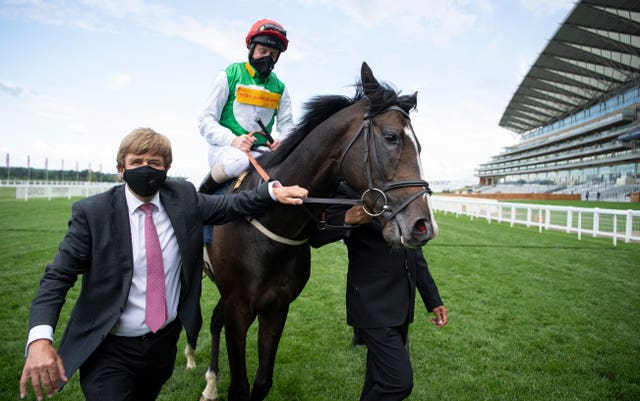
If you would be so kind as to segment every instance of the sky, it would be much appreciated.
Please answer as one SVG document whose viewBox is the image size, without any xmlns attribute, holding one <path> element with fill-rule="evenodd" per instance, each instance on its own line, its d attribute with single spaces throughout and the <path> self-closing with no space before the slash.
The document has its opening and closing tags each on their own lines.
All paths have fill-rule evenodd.
<svg viewBox="0 0 640 401">
<path fill-rule="evenodd" d="M 207 144 L 197 128 L 197 118 L 203 108 L 215 75 L 229 64 L 248 59 L 244 39 L 251 25 L 258 19 L 269 18 L 279 22 L 288 30 L 289 48 L 280 58 L 274 71 L 287 86 L 293 101 L 294 120 L 299 121 L 304 103 L 316 95 L 353 95 L 363 60 L 368 63 L 378 80 L 389 83 L 403 93 L 418 92 L 418 106 L 410 118 L 421 143 L 423 173 L 428 181 L 457 185 L 478 183 L 474 170 L 506 147 L 515 144 L 519 136 L 497 125 L 508 103 L 535 60 L 575 5 L 572 0 L 348 0 L 232 1 L 80 0 L 76 1 L 0 0 L 0 154 L 9 154 L 11 166 L 35 167 L 71 170 L 77 168 L 116 174 L 115 156 L 121 139 L 135 128 L 148 127 L 166 135 L 172 142 L 174 159 L 169 175 L 186 177 L 197 185 L 207 172 Z"/>
</svg>

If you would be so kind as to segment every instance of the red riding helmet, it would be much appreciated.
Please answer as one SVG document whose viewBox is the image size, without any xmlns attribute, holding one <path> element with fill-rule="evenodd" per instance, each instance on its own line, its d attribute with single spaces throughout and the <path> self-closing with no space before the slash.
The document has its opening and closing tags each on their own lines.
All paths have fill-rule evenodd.
<svg viewBox="0 0 640 401">
<path fill-rule="evenodd" d="M 286 36 L 286 31 L 281 24 L 273 20 L 263 19 L 254 23 L 250 29 L 245 39 L 247 48 L 250 50 L 253 44 L 258 43 L 277 49 L 281 52 L 286 51 L 288 44 L 288 40 Z"/>
</svg>

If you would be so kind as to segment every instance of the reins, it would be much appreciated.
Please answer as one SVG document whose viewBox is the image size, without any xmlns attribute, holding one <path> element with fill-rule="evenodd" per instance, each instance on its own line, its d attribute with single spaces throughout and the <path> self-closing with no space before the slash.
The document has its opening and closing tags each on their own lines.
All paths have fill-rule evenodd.
<svg viewBox="0 0 640 401">
<path fill-rule="evenodd" d="M 250 151 L 245 151 L 245 153 L 248 158 L 250 162 L 263 180 L 268 182 L 270 179 L 269 175 L 266 172 L 260 165 L 255 158 L 251 155 Z M 263 136 L 273 142 L 273 140 L 270 135 L 263 133 L 259 131 L 253 131 L 248 134 L 250 136 L 254 136 L 257 134 Z M 261 123 L 260 121 L 260 125 L 262 125 Z"/>
<path fill-rule="evenodd" d="M 355 199 L 341 199 L 321 197 L 308 197 L 303 199 L 303 203 L 318 204 L 331 204 L 350 205 L 354 205 L 361 204 L 363 200 Z M 256 159 L 251 155 L 249 151 L 244 151 L 250 162 L 263 180 L 266 182 L 270 181 L 271 179 L 267 172 L 263 169 Z M 256 134 L 263 135 L 263 133 L 259 131 L 254 131 L 248 134 L 252 136 Z"/>
</svg>

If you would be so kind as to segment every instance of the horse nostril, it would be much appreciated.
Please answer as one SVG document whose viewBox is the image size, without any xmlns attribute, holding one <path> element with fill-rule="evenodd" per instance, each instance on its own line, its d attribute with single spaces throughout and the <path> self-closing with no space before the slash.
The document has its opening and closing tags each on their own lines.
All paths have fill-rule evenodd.
<svg viewBox="0 0 640 401">
<path fill-rule="evenodd" d="M 424 234 L 428 231 L 428 227 L 423 219 L 421 219 L 415 224 L 415 228 L 421 233 Z"/>
</svg>

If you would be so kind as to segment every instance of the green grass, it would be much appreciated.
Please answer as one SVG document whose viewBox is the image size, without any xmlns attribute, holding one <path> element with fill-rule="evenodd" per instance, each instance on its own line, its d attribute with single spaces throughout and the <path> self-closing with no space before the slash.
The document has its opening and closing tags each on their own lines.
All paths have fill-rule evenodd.
<svg viewBox="0 0 640 401">
<path fill-rule="evenodd" d="M 12 187 L 0 187 L 0 200 L 8 200 L 12 199 L 15 200 L 16 194 L 16 188 Z"/>
<path fill-rule="evenodd" d="M 614 248 L 610 240 L 583 236 L 580 242 L 573 234 L 516 227 L 438 213 L 441 235 L 424 249 L 450 315 L 449 325 L 440 331 L 431 326 L 421 303 L 409 336 L 415 385 L 410 401 L 437 400 L 640 400 L 640 245 L 620 243 Z M 347 254 L 342 244 L 331 244 L 313 252 L 312 276 L 302 295 L 293 303 L 278 353 L 273 388 L 267 400 L 357 400 L 363 380 L 366 349 L 350 347 L 351 329 L 345 325 L 344 292 Z M 0 355 L 4 362 L 0 371 L 0 400 L 17 400 L 30 303 L 45 265 L 52 259 L 65 232 L 72 201 L 64 200 L 0 200 L 0 279 L 2 283 L 0 319 Z M 196 356 L 199 367 L 192 371 L 184 369 L 184 335 L 180 339 L 178 359 L 174 375 L 164 387 L 159 400 L 196 400 L 203 389 L 209 350 L 208 316 L 218 297 L 214 285 L 206 281 L 202 301 L 205 322 Z M 82 400 L 76 375 L 62 393 L 55 396 L 59 400 Z M 250 331 L 248 354 L 249 373 L 252 378 L 256 368 L 256 325 Z M 221 394 L 225 400 L 229 380 L 226 356 L 221 356 Z M 70 308 L 65 307 L 56 337 L 60 336 Z M 69 296 L 68 304 L 75 300 L 76 287 Z"/>
</svg>

